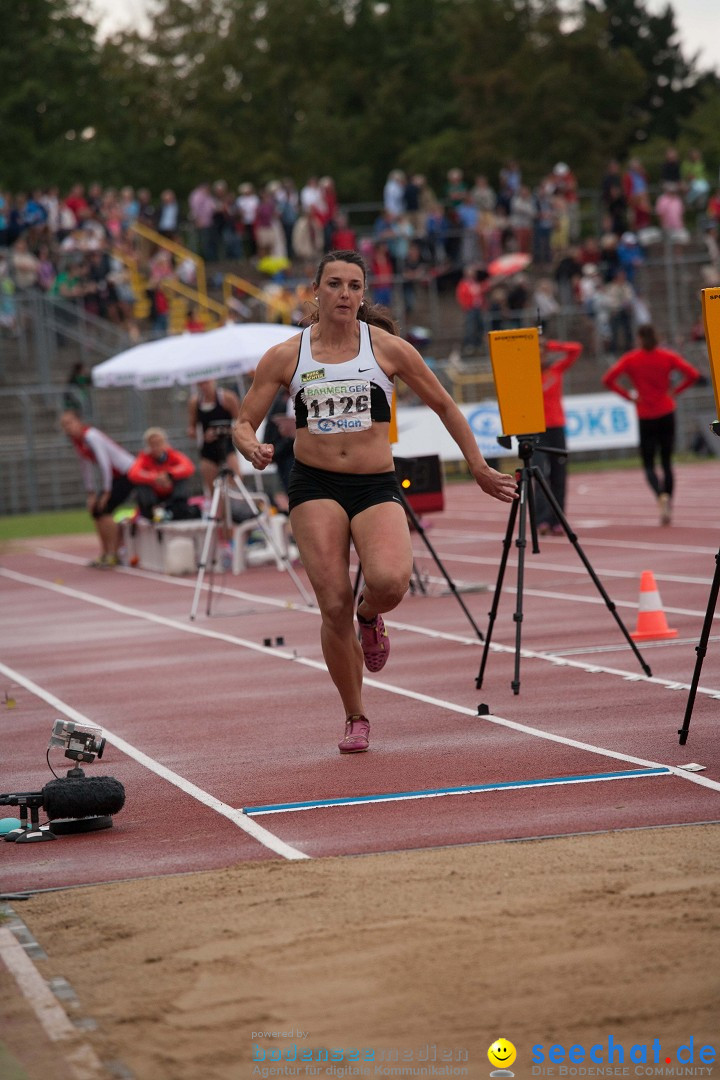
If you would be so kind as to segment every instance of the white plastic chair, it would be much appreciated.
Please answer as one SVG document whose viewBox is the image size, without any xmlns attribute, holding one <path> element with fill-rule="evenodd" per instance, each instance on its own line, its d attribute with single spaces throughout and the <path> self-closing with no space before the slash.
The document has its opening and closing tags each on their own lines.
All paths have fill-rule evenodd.
<svg viewBox="0 0 720 1080">
<path fill-rule="evenodd" d="M 262 492 L 248 494 L 259 512 L 258 516 L 249 519 L 234 526 L 232 531 L 233 547 L 232 572 L 237 575 L 243 572 L 251 564 L 260 564 L 274 561 L 279 570 L 285 569 L 284 559 L 288 558 L 290 550 L 289 535 L 289 520 L 287 516 L 276 511 L 268 495 Z M 254 532 L 259 534 L 257 544 L 249 545 L 248 540 Z M 269 544 L 265 530 L 271 535 L 274 544 Z"/>
</svg>

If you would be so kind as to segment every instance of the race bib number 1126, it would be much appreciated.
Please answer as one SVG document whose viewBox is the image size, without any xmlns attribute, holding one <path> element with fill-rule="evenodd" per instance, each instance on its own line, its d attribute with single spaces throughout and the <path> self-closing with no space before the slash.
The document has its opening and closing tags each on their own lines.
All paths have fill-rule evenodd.
<svg viewBox="0 0 720 1080">
<path fill-rule="evenodd" d="M 305 386 L 303 390 L 307 407 L 309 432 L 315 434 L 347 433 L 371 428 L 371 391 L 370 382 L 364 381 L 343 383 L 325 383 Z"/>
</svg>

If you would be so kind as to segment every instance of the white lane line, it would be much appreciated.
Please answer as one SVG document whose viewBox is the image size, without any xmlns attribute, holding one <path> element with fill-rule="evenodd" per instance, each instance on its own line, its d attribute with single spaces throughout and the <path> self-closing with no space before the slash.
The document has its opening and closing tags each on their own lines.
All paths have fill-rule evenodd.
<svg viewBox="0 0 720 1080">
<path fill-rule="evenodd" d="M 622 753 L 549 732 L 490 714 L 479 717 L 472 709 L 452 702 L 374 679 L 366 678 L 363 683 L 402 697 L 422 702 L 444 710 L 480 719 L 535 737 L 569 746 L 606 757 L 652 768 L 669 768 L 671 772 L 684 780 L 720 791 L 720 783 L 698 774 L 690 774 L 675 766 Z M 102 607 L 134 618 L 138 618 L 183 632 L 235 644 L 278 660 L 284 660 L 323 671 L 327 670 L 323 663 L 298 656 L 278 648 L 268 649 L 253 642 L 230 635 L 203 629 L 192 624 L 180 623 L 172 619 L 125 606 L 66 587 L 0 568 L 0 575 Z M 579 664 L 561 660 L 557 662 L 592 672 L 616 674 L 625 679 L 639 679 L 673 689 L 689 689 L 689 685 L 656 678 L 630 675 L 625 671 Z M 704 690 L 698 686 L 697 691 L 716 696 L 717 690 Z M 0 664 L 0 670 L 11 671 Z"/>
<path fill-rule="evenodd" d="M 139 618 L 178 630 L 244 647 L 267 655 L 270 651 L 276 658 L 287 659 L 304 666 L 327 672 L 324 662 L 298 656 L 293 652 L 279 648 L 268 650 L 266 646 L 234 635 L 203 628 L 193 623 L 185 623 L 147 611 L 129 607 L 98 596 L 0 567 L 0 576 L 52 591 L 135 618 Z M 588 673 L 610 674 L 631 682 L 638 680 L 673 689 L 690 689 L 690 685 L 613 667 L 575 660 L 540 651 L 521 649 L 521 658 L 539 660 L 561 667 L 568 667 Z M 385 619 L 387 627 L 438 639 L 447 640 L 469 645 L 480 645 L 480 640 L 417 627 L 407 623 Z M 493 643 L 490 651 L 514 655 L 514 647 Z M 720 689 L 698 686 L 697 693 L 712 697 L 720 696 Z M 364 681 L 366 685 L 390 689 L 388 684 L 365 676 Z M 261 595 L 242 594 L 258 603 L 264 602 Z M 317 609 L 305 609 L 309 614 L 318 615 Z"/>
<path fill-rule="evenodd" d="M 597 605 L 608 606 L 599 594 L 584 596 L 562 592 L 529 588 L 525 587 L 523 591 L 524 594 L 546 599 L 551 599 Z M 667 613 L 694 617 L 698 617 L 705 613 L 692 609 L 679 608 L 663 605 L 663 610 Z M 614 604 L 618 608 L 622 607 L 637 610 L 639 606 L 637 602 L 614 600 Z M 503 592 L 516 593 L 516 589 L 510 586 L 505 588 Z"/>
<path fill-rule="evenodd" d="M 585 646 L 576 648 L 560 649 L 554 650 L 552 655 L 560 657 L 579 655 L 625 651 L 627 644 L 622 641 L 615 644 L 609 645 Z M 650 640 L 642 641 L 642 650 L 661 648 L 666 648 L 670 645 L 681 646 L 697 646 L 698 637 L 691 638 L 681 638 Z M 720 641 L 720 635 L 710 635 L 708 639 L 709 643 Z"/>
<path fill-rule="evenodd" d="M 216 598 L 228 596 L 253 602 L 262 602 L 269 606 L 318 614 L 318 609 L 292 599 L 261 596 L 234 588 L 229 588 L 216 582 L 214 591 Z M 165 584 L 172 587 L 181 587 L 194 590 L 196 586 L 196 577 L 188 580 L 138 568 L 119 566 L 112 570 L 112 574 L 122 574 L 135 578 L 142 578 Z M 45 558 L 77 566 L 87 566 L 87 560 L 67 553 L 58 552 L 51 549 L 35 549 L 33 553 Z M 203 588 L 207 591 L 207 585 Z"/>
<path fill-rule="evenodd" d="M 223 587 L 222 591 L 216 590 L 217 595 L 230 596 L 252 602 L 314 614 L 319 617 L 320 613 L 317 608 L 279 598 L 266 597 L 232 588 Z M 529 588 L 525 583 L 522 595 L 607 607 L 601 596 L 595 591 L 589 596 L 570 593 Z M 118 567 L 112 573 L 124 573 L 130 576 L 141 577 L 171 585 L 195 589 L 195 582 L 176 578 L 169 579 L 167 575 L 132 568 Z M 466 641 L 460 636 L 399 623 L 394 623 L 385 618 L 386 625 L 448 640 Z M 36 553 L 48 558 L 77 565 L 86 565 L 86 561 L 76 556 L 62 554 L 40 548 Z M 701 618 L 705 615 L 705 611 L 662 606 L 665 613 Z M 638 610 L 638 602 L 614 600 L 615 606 Z M 471 588 L 480 589 L 489 601 L 492 587 L 482 585 Z M 511 595 L 516 595 L 518 589 L 513 585 L 505 585 L 502 592 Z M 703 583 L 695 579 L 685 577 L 676 579 L 684 584 Z M 477 644 L 480 639 L 474 638 L 468 642 Z M 674 640 L 668 644 L 679 644 Z M 438 578 L 439 583 L 445 579 Z"/>
<path fill-rule="evenodd" d="M 178 774 L 167 768 L 100 724 L 107 741 L 127 756 L 177 788 L 187 795 L 225 817 L 267 848 L 287 859 L 305 859 L 309 856 L 281 840 L 269 831 L 255 824 L 255 828 L 248 828 L 248 818 L 239 810 L 224 803 Z M 71 719 L 79 723 L 95 723 L 71 706 L 20 673 L 0 662 L 0 672 Z"/>
<path fill-rule="evenodd" d="M 575 564 L 540 562 L 532 562 L 533 554 L 530 552 L 524 563 L 526 570 L 533 569 L 576 576 L 589 576 L 586 567 L 580 562 Z M 710 585 L 713 577 L 700 577 L 659 572 L 654 575 L 658 581 L 687 584 Z M 498 566 L 498 557 L 467 556 L 447 553 L 439 553 L 443 560 L 482 565 Z M 599 580 L 611 578 L 637 581 L 639 587 L 641 574 L 633 570 L 624 571 L 605 568 L 600 569 L 594 568 Z M 511 556 L 507 561 L 507 567 L 517 568 L 517 559 Z"/>
<path fill-rule="evenodd" d="M 673 553 L 706 555 L 712 558 L 717 553 L 717 548 L 679 544 L 654 542 L 643 540 L 643 552 L 663 554 L 668 552 Z M 499 543 L 497 533 L 468 531 L 460 534 L 455 530 L 444 529 L 440 527 L 432 530 L 434 536 L 442 538 L 443 542 L 453 543 L 457 542 L 474 543 L 481 542 L 485 544 Z M 628 552 L 628 541 L 604 539 L 597 537 L 587 536 L 587 546 L 600 547 L 611 549 L 619 549 Z M 559 546 L 569 542 L 563 537 L 555 538 L 541 537 L 539 543 L 546 543 L 555 551 L 559 550 Z M 579 532 L 580 528 L 594 527 L 587 523 L 578 522 L 574 529 L 582 548 L 586 548 L 586 542 Z M 642 528 L 641 522 L 637 528 Z"/>
<path fill-rule="evenodd" d="M 595 655 L 600 652 L 618 652 L 627 647 L 627 642 L 621 641 L 618 645 L 590 646 L 576 650 L 555 650 L 551 652 L 520 649 L 521 657 L 541 660 L 559 666 L 568 666 L 593 673 L 601 671 L 611 674 L 621 674 L 624 679 L 634 680 L 637 675 L 608 668 L 600 668 L 587 662 L 573 661 L 565 658 L 577 654 Z M 385 623 L 390 628 L 433 639 L 447 641 L 469 646 L 477 646 L 483 643 L 477 638 L 402 622 L 395 619 L 386 618 Z M 225 587 L 222 594 L 254 603 L 291 609 L 319 617 L 319 609 Z M 132 576 L 140 576 L 166 585 L 190 589 L 195 589 L 195 582 L 146 571 L 119 567 L 114 573 L 120 572 Z M 606 606 L 599 595 L 588 599 L 569 594 L 553 594 L 563 599 Z M 508 654 L 514 653 L 514 647 L 492 642 L 489 651 Z M 75 556 L 61 555 L 59 560 L 78 565 L 86 565 L 84 560 Z M 681 643 L 676 639 L 650 644 L 654 647 L 669 648 Z M 35 552 L 51 559 L 56 557 L 57 553 L 45 549 Z M 714 696 L 720 694 L 720 690 L 699 689 L 698 692 Z M 688 613 L 699 618 L 705 613 L 698 611 Z M 515 589 L 507 586 L 504 591 L 514 593 Z M 532 590 L 524 589 L 527 594 L 539 595 Z M 629 604 L 630 607 L 637 608 L 637 604 Z M 666 685 L 662 680 L 657 680 L 662 685 Z M 641 674 L 640 678 L 647 678 Z"/>
<path fill-rule="evenodd" d="M 19 989 L 28 1002 L 49 1039 L 55 1043 L 79 1039 L 79 1032 L 73 1025 L 65 1012 L 23 948 L 8 927 L 0 927 L 0 958 L 17 983 Z M 64 1050 L 63 1055 L 75 1080 L 99 1080 L 107 1074 L 93 1049 L 87 1044 L 81 1043 L 75 1047 Z"/>
<path fill-rule="evenodd" d="M 528 548 L 524 562 L 525 568 L 536 569 L 550 572 L 574 575 L 587 575 L 588 571 L 579 559 L 570 563 L 539 562 L 535 553 Z M 497 566 L 502 545 L 498 545 L 500 551 L 495 555 L 465 555 L 454 552 L 437 551 L 443 561 L 452 561 L 474 565 L 486 565 Z M 690 584 L 709 585 L 712 580 L 711 576 L 698 577 L 682 574 L 658 572 L 654 575 L 658 581 Z M 639 586 L 640 572 L 632 570 L 620 570 L 594 567 L 595 571 L 599 579 L 609 578 L 637 580 Z M 506 565 L 511 568 L 517 568 L 517 557 L 510 551 Z M 556 556 L 561 552 L 554 546 L 551 555 Z M 676 549 L 684 553 L 689 549 L 681 547 Z M 416 554 L 423 550 L 418 547 Z"/>
<path fill-rule="evenodd" d="M 571 564 L 541 562 L 531 562 L 532 554 L 525 561 L 525 569 L 535 569 L 555 573 L 563 573 L 575 576 L 589 576 L 587 570 L 580 562 Z M 454 561 L 483 566 L 498 566 L 498 556 L 490 556 L 460 555 L 448 552 L 437 552 L 442 561 Z M 711 576 L 699 577 L 695 576 L 655 572 L 654 576 L 658 582 L 667 582 L 709 586 L 712 580 Z M 49 549 L 39 548 L 32 552 L 43 557 L 86 567 L 87 561 L 79 557 Z M 595 567 L 598 578 L 611 577 L 636 580 L 639 588 L 641 573 L 634 571 L 602 569 L 598 571 Z M 113 572 L 123 572 L 129 574 L 146 576 L 159 580 L 167 580 L 167 576 L 144 571 L 140 568 L 118 567 Z M 305 610 L 316 610 L 305 605 L 278 599 L 273 602 L 280 606 L 294 607 Z M 195 581 L 189 582 L 176 578 L 172 582 L 194 588 Z M 507 564 L 509 568 L 517 568 L 517 559 L 510 554 Z M 423 548 L 416 551 L 416 557 L 424 553 L 429 561 L 433 561 L 427 549 Z M 558 594 L 561 598 L 578 599 L 577 594 Z M 593 598 L 593 602 L 605 603 L 598 595 Z M 486 583 L 478 583 L 488 591 L 492 591 L 492 586 L 488 587 Z M 506 586 L 506 591 L 515 591 L 513 586 Z M 221 588 L 215 588 L 219 594 Z M 638 606 L 632 604 L 628 602 L 628 606 Z"/>
</svg>

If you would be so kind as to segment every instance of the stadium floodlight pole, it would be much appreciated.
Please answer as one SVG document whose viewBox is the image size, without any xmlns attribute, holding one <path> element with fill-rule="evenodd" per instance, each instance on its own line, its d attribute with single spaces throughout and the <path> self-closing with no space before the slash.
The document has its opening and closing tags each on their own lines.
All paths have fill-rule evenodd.
<svg viewBox="0 0 720 1080">
<path fill-rule="evenodd" d="M 608 608 L 621 630 L 647 676 L 651 676 L 651 670 L 643 658 L 578 541 L 541 468 L 531 461 L 535 450 L 558 456 L 567 456 L 567 451 L 559 448 L 539 445 L 539 435 L 518 435 L 518 454 L 523 464 L 516 471 L 519 498 L 513 502 L 503 543 L 503 548 L 480 668 L 476 680 L 476 688 L 481 688 L 510 548 L 516 519 L 519 523 L 516 544 L 518 553 L 516 607 L 513 617 L 516 625 L 514 678 L 510 685 L 515 695 L 520 690 L 520 657 L 523 610 L 524 560 L 527 543 L 526 525 L 529 517 L 533 554 L 539 553 L 535 514 L 534 481 L 539 484 L 567 537 L 573 545 Z M 497 436 L 498 443 L 506 449 L 511 449 L 511 436 Z"/>
</svg>

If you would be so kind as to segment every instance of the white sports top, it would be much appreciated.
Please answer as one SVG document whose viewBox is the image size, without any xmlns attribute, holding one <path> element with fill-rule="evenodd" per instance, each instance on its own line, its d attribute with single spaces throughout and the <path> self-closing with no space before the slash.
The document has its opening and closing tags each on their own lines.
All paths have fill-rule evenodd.
<svg viewBox="0 0 720 1080">
<path fill-rule="evenodd" d="M 305 328 L 301 335 L 298 362 L 289 387 L 294 406 L 297 428 L 306 427 L 313 434 L 346 433 L 369 429 L 373 422 L 390 422 L 393 382 L 380 367 L 373 352 L 369 325 L 359 319 L 360 345 L 358 354 L 351 360 L 339 363 L 329 362 L 318 363 L 313 358 L 311 348 L 311 327 Z"/>
<path fill-rule="evenodd" d="M 135 460 L 134 456 L 97 428 L 89 425 L 78 442 L 78 449 L 81 456 L 81 468 L 86 491 L 92 493 L 95 489 L 95 465 L 98 471 L 102 491 L 111 490 L 113 476 L 125 476 Z"/>
</svg>

